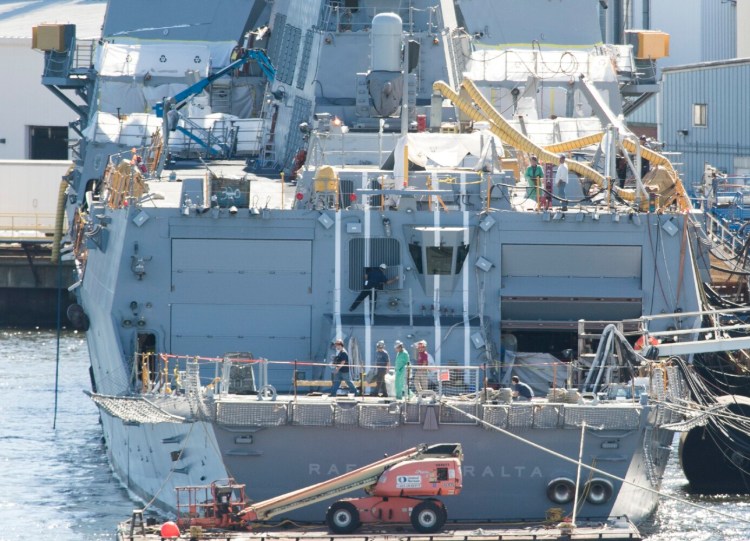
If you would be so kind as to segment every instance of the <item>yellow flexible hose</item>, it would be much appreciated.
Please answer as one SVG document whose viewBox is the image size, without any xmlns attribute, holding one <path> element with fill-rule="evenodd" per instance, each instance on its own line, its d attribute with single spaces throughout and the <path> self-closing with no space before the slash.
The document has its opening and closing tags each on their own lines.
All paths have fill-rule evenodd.
<svg viewBox="0 0 750 541">
<path fill-rule="evenodd" d="M 68 185 L 67 181 L 62 179 L 59 186 L 57 209 L 54 228 L 53 241 L 50 258 L 53 263 L 57 263 L 60 253 L 60 244 L 62 239 L 65 210 L 65 206 L 67 198 L 66 191 Z M 72 167 L 65 176 L 67 176 L 72 171 Z"/>
<path fill-rule="evenodd" d="M 521 151 L 538 154 L 540 161 L 555 163 L 558 158 L 557 154 L 599 143 L 603 137 L 603 133 L 594 134 L 573 140 L 544 147 L 537 145 L 509 124 L 486 99 L 472 81 L 465 79 L 460 86 L 472 100 L 471 102 L 458 94 L 443 81 L 435 81 L 432 89 L 453 102 L 456 107 L 473 120 L 478 122 L 489 121 L 491 132 L 499 137 L 506 143 Z M 669 160 L 661 154 L 642 147 L 641 155 L 649 160 L 651 164 L 665 167 L 675 184 L 677 195 L 676 199 L 680 210 L 686 210 L 692 207 L 683 185 Z M 568 164 L 569 169 L 584 178 L 591 180 L 604 189 L 606 177 L 584 163 L 570 160 Z M 617 186 L 609 186 L 617 195 L 627 201 L 632 202 L 637 198 L 634 190 L 621 189 Z M 636 152 L 636 144 L 626 139 L 622 145 L 630 152 Z M 643 200 L 642 207 L 646 207 L 649 203 Z"/>
</svg>

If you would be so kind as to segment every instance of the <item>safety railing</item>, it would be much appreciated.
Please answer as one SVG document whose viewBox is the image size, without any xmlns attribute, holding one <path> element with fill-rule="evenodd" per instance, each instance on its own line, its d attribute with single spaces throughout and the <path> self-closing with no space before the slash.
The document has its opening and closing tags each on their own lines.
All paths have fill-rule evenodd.
<svg viewBox="0 0 750 541">
<path fill-rule="evenodd" d="M 706 233 L 710 239 L 718 244 L 733 256 L 739 256 L 743 251 L 747 240 L 741 237 L 735 232 L 730 229 L 723 221 L 709 213 L 705 213 L 705 227 Z"/>
<path fill-rule="evenodd" d="M 400 134 L 391 132 L 375 134 L 370 137 L 377 137 L 378 147 L 372 151 L 369 146 L 361 143 L 362 134 L 323 132 L 316 132 L 310 137 L 313 137 L 304 170 L 314 169 L 322 165 L 329 165 L 343 168 L 347 166 L 380 165 L 396 145 Z"/>
<path fill-rule="evenodd" d="M 51 213 L 36 213 L 32 214 L 24 213 L 0 213 L 0 242 L 52 242 L 52 238 L 54 234 L 55 214 Z"/>
<path fill-rule="evenodd" d="M 350 32 L 365 31 L 370 29 L 373 17 L 383 10 L 383 6 L 360 7 L 356 10 L 333 3 L 327 6 L 323 19 L 323 29 L 327 32 Z M 403 31 L 411 33 L 416 30 L 414 19 L 419 11 L 427 11 L 427 26 L 435 31 L 443 27 L 442 14 L 439 9 L 431 9 L 425 10 L 410 6 L 405 6 L 390 10 L 398 15 L 402 20 Z"/>
<path fill-rule="evenodd" d="M 157 131 L 152 139 L 152 143 L 148 146 L 134 149 L 109 156 L 109 160 L 103 176 L 104 180 L 103 200 L 105 200 L 110 208 L 121 208 L 127 204 L 130 199 L 137 200 L 147 192 L 145 181 L 154 175 L 158 167 L 163 149 L 163 143 L 160 135 Z"/>
<path fill-rule="evenodd" d="M 255 358 L 249 353 L 228 354 L 222 358 L 148 353 L 137 353 L 133 365 L 133 378 L 139 391 L 145 394 L 153 393 L 168 394 L 184 390 L 188 363 L 198 363 L 199 369 L 200 386 L 218 396 L 264 394 L 264 390 L 275 384 L 280 390 L 295 395 L 316 391 L 327 393 L 331 390 L 335 371 L 330 363 L 294 361 L 272 361 L 261 358 Z M 391 366 L 380 372 L 375 365 L 369 368 L 355 364 L 351 369 L 350 374 L 358 394 L 375 395 L 382 391 L 381 382 L 385 387 L 387 396 L 401 396 L 408 399 L 452 397 L 461 396 L 468 400 L 480 400 L 478 393 L 486 387 L 486 370 L 484 366 L 433 365 L 421 366 L 412 364 L 398 372 Z M 340 391 L 344 396 L 355 391 L 342 382 Z M 396 391 L 400 384 L 401 392 Z"/>
</svg>

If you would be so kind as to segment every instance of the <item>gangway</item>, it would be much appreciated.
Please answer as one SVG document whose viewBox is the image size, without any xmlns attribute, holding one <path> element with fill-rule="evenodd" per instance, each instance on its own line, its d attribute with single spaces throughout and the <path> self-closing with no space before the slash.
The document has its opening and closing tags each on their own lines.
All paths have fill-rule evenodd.
<svg viewBox="0 0 750 541">
<path fill-rule="evenodd" d="M 643 354 L 649 358 L 742 350 L 750 348 L 750 307 L 728 308 L 650 315 L 635 319 L 622 320 L 621 324 L 628 328 L 637 328 L 638 332 L 628 332 L 629 335 L 637 334 L 643 337 L 643 344 L 656 344 L 645 347 Z M 649 324 L 660 320 L 689 322 L 684 328 L 655 331 L 649 330 Z M 731 318 L 731 324 L 722 323 L 722 319 Z M 582 320 L 579 323 L 579 330 L 586 322 Z"/>
</svg>

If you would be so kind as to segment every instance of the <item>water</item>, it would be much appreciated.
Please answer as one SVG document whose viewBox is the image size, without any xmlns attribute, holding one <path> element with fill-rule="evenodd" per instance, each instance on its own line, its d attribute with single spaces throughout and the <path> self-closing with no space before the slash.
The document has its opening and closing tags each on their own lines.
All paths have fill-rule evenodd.
<svg viewBox="0 0 750 541">
<path fill-rule="evenodd" d="M 96 408 L 82 390 L 89 388 L 88 364 L 85 340 L 81 334 L 65 333 L 60 341 L 60 375 L 57 424 L 53 431 L 56 337 L 54 332 L 0 330 L 0 541 L 39 540 L 70 541 L 115 539 L 116 525 L 129 516 L 133 508 L 138 506 L 112 476 L 107 463 Z M 750 539 L 750 524 L 717 515 L 713 511 L 720 511 L 736 517 L 746 517 L 750 508 L 750 497 L 723 496 L 719 497 L 690 496 L 685 483 L 674 452 L 663 484 L 667 494 L 707 506 L 708 510 L 698 510 L 680 502 L 664 499 L 652 520 L 641 528 L 649 541 L 745 541 Z"/>
<path fill-rule="evenodd" d="M 107 464 L 96 407 L 82 391 L 89 388 L 88 364 L 85 340 L 81 334 L 66 333 L 60 341 L 60 370 L 57 425 L 53 428 L 56 339 L 55 332 L 0 330 L 0 541 L 31 540 L 115 540 L 115 525 L 128 517 L 135 505 L 113 477 Z"/>
</svg>

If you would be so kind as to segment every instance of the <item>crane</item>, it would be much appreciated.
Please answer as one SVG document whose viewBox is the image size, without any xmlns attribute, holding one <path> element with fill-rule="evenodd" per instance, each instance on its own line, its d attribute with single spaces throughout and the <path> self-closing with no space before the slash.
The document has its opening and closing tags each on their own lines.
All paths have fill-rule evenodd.
<svg viewBox="0 0 750 541">
<path fill-rule="evenodd" d="M 154 112 L 157 117 L 163 119 L 164 148 L 167 147 L 170 132 L 176 130 L 181 132 L 194 141 L 208 150 L 208 152 L 215 155 L 220 153 L 209 141 L 205 141 L 186 128 L 178 126 L 179 110 L 185 106 L 191 98 L 201 93 L 213 82 L 239 68 L 251 60 L 256 61 L 264 75 L 272 83 L 275 79 L 276 71 L 266 53 L 260 49 L 247 49 L 242 52 L 238 58 L 223 68 L 193 84 L 173 96 L 167 97 L 154 105 Z M 163 168 L 166 152 L 162 152 L 156 173 L 159 174 Z M 181 117 L 186 121 L 186 117 Z"/>
</svg>

